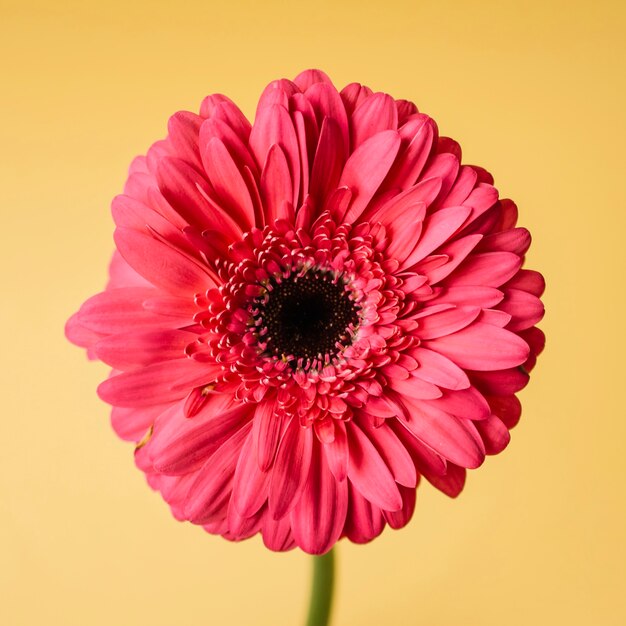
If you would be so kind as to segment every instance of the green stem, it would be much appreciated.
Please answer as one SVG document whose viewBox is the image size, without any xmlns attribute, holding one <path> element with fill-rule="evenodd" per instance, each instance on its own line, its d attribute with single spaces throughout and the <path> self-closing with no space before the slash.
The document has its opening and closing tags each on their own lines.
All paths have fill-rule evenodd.
<svg viewBox="0 0 626 626">
<path fill-rule="evenodd" d="M 334 577 L 334 554 L 332 548 L 329 552 L 323 555 L 313 557 L 313 580 L 308 618 L 306 622 L 307 626 L 328 626 L 331 609 Z"/>
</svg>

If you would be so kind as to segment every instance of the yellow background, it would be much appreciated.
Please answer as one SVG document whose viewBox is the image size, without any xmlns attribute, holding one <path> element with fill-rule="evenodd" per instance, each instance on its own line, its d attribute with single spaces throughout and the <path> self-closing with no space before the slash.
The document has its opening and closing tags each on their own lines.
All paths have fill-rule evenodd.
<svg viewBox="0 0 626 626">
<path fill-rule="evenodd" d="M 309 584 L 309 558 L 297 551 L 281 556 L 265 550 L 258 539 L 235 545 L 175 521 L 132 464 L 132 446 L 115 439 L 108 422 L 108 408 L 96 398 L 95 387 L 107 371 L 63 340 L 63 322 L 84 299 L 101 288 L 112 243 L 108 202 L 121 190 L 129 160 L 165 133 L 167 116 L 178 109 L 196 109 L 206 93 L 226 92 L 250 115 L 265 83 L 315 66 L 325 69 L 339 87 L 354 80 L 414 101 L 463 146 L 465 159 L 491 170 L 502 193 L 519 202 L 521 220 L 535 235 L 528 262 L 547 276 L 545 329 L 549 345 L 523 395 L 524 415 L 508 449 L 471 474 L 465 492 L 454 502 L 425 484 L 420 490 L 415 518 L 404 531 L 388 531 L 368 546 L 339 545 L 339 583 L 334 625 L 425 624 L 433 626 L 612 625 L 625 624 L 625 472 L 626 413 L 624 409 L 625 127 L 625 15 L 622 1 L 463 2 L 386 0 L 379 2 L 161 2 L 8 2 L 0 0 L 0 142 L 2 414 L 0 421 L 0 622 L 4 625 L 292 625 L 302 621 Z"/>
</svg>

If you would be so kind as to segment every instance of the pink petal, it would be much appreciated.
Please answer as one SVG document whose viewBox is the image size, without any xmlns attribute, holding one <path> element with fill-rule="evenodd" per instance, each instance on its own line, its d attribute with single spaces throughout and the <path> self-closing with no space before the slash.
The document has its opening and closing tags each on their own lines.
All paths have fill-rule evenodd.
<svg viewBox="0 0 626 626">
<path fill-rule="evenodd" d="M 383 516 L 391 528 L 398 529 L 403 528 L 409 522 L 413 515 L 416 501 L 416 487 L 410 488 L 400 486 L 399 489 L 402 497 L 403 503 L 402 509 L 394 512 L 387 511 L 383 511 Z"/>
<path fill-rule="evenodd" d="M 474 423 L 484 442 L 487 454 L 492 455 L 497 454 L 506 448 L 510 440 L 510 434 L 508 429 L 502 421 L 493 414 L 488 419 Z"/>
<path fill-rule="evenodd" d="M 364 409 L 369 415 L 386 418 L 387 417 L 394 417 L 397 412 L 392 403 L 388 401 L 388 398 L 384 397 L 371 396 L 367 398 Z"/>
<path fill-rule="evenodd" d="M 151 287 L 151 284 L 141 276 L 132 268 L 128 264 L 117 250 L 115 250 L 109 264 L 109 280 L 107 284 L 107 290 L 125 287 Z"/>
<path fill-rule="evenodd" d="M 348 506 L 348 481 L 338 482 L 330 470 L 321 451 L 320 444 L 315 444 L 313 450 L 313 455 L 305 488 L 290 516 L 295 540 L 301 549 L 311 554 L 322 554 L 328 551 L 340 538 L 345 522 Z"/>
<path fill-rule="evenodd" d="M 138 230 L 144 230 L 148 227 L 164 236 L 173 237 L 177 243 L 184 241 L 179 231 L 188 224 L 186 221 L 176 214 L 175 222 L 171 222 L 160 213 L 142 202 L 136 199 L 126 195 L 118 195 L 112 201 L 111 208 L 113 219 L 116 225 L 120 227 L 126 227 Z"/>
<path fill-rule="evenodd" d="M 113 407 L 111 413 L 111 424 L 116 434 L 123 440 L 137 442 L 141 440 L 159 415 L 169 408 L 169 404 L 150 406 L 140 408 L 142 409 L 123 407 Z"/>
<path fill-rule="evenodd" d="M 407 428 L 424 443 L 445 458 L 461 466 L 469 468 L 475 468 L 481 465 L 484 459 L 484 455 L 469 431 L 463 426 L 459 420 L 445 411 L 434 407 L 434 401 L 421 401 L 404 397 L 403 402 L 408 412 L 405 417 Z"/>
<path fill-rule="evenodd" d="M 205 531 L 214 534 L 226 537 L 229 532 L 228 517 L 229 503 L 222 500 L 220 500 L 220 506 L 216 509 L 215 513 L 200 523 Z M 183 520 L 186 520 L 187 516 L 183 513 Z"/>
<path fill-rule="evenodd" d="M 416 195 L 415 188 L 401 194 L 394 194 L 390 200 L 385 202 L 374 210 L 370 208 L 367 212 L 367 222 L 380 222 L 395 237 L 405 237 L 403 230 L 409 230 L 410 242 L 414 243 L 403 256 L 403 259 L 413 247 L 420 234 L 423 220 L 426 213 L 426 206 L 425 202 L 413 199 Z M 393 256 L 388 254 L 389 258 Z"/>
<path fill-rule="evenodd" d="M 476 322 L 470 326 L 451 335 L 424 342 L 424 346 L 447 357 L 463 368 L 481 371 L 499 370 L 514 367 L 524 362 L 528 356 L 529 352 L 528 345 L 515 334 L 507 330 L 487 324 Z"/>
<path fill-rule="evenodd" d="M 440 136 L 437 143 L 437 153 L 448 153 L 454 155 L 459 162 L 461 161 L 462 155 L 460 144 L 450 137 Z"/>
<path fill-rule="evenodd" d="M 390 130 L 379 133 L 362 144 L 351 154 L 346 163 L 339 184 L 341 186 L 347 186 L 353 193 L 351 206 L 343 219 L 347 222 L 354 222 L 362 213 L 374 195 L 390 168 L 397 154 L 400 144 L 400 138 L 397 131 Z"/>
<path fill-rule="evenodd" d="M 194 473 L 183 476 L 167 476 L 159 474 L 151 475 L 158 480 L 158 488 L 164 499 L 170 506 L 173 516 L 180 521 L 186 521 L 184 510 L 187 495 L 191 486 L 195 480 L 196 476 Z"/>
<path fill-rule="evenodd" d="M 172 142 L 167 137 L 166 139 L 155 141 L 150 147 L 147 152 L 145 161 L 147 168 L 147 173 L 153 176 L 155 176 L 159 160 L 168 156 L 172 156 L 173 150 Z"/>
<path fill-rule="evenodd" d="M 406 207 L 424 206 L 428 207 L 432 201 L 438 194 L 442 180 L 436 178 L 432 178 L 420 182 L 412 186 L 399 194 L 394 191 L 385 193 L 381 197 L 384 201 L 375 203 L 365 211 L 363 218 L 368 221 L 379 221 L 390 212 L 397 214 L 403 213 Z M 424 212 L 420 210 L 419 217 L 419 221 L 422 221 L 424 217 Z M 415 235 L 416 242 L 419 235 L 419 230 Z"/>
<path fill-rule="evenodd" d="M 447 277 L 466 259 L 481 239 L 483 235 L 471 235 L 455 240 L 439 249 L 438 254 L 447 259 L 444 264 L 435 264 L 434 267 L 426 269 L 423 265 L 432 257 L 427 257 L 415 265 L 415 271 L 419 273 L 425 273 L 428 277 L 431 285 L 435 284 Z"/>
<path fill-rule="evenodd" d="M 470 384 L 466 374 L 454 362 L 437 352 L 421 347 L 411 350 L 411 355 L 417 360 L 419 365 L 418 369 L 413 371 L 413 376 L 417 377 L 423 380 L 447 389 L 461 389 L 469 387 Z"/>
<path fill-rule="evenodd" d="M 198 312 L 198 305 L 193 301 L 185 297 L 169 296 L 160 294 L 150 296 L 143 300 L 143 309 L 159 319 L 169 319 L 170 326 L 187 326 L 191 325 L 194 315 Z M 158 292 L 152 290 L 153 294 Z"/>
<path fill-rule="evenodd" d="M 182 358 L 174 360 L 160 362 L 119 374 L 102 382 L 98 388 L 98 395 L 104 401 L 112 405 L 128 407 L 140 407 L 171 402 L 182 398 L 186 395 L 196 386 L 212 382 L 216 376 L 222 373 L 221 365 L 213 363 L 201 363 L 188 358 Z"/>
<path fill-rule="evenodd" d="M 515 254 L 508 252 L 490 252 L 471 255 L 446 282 L 448 286 L 474 285 L 494 287 L 499 287 L 515 275 L 522 263 L 522 259 Z"/>
<path fill-rule="evenodd" d="M 383 509 L 392 511 L 399 510 L 402 506 L 402 500 L 396 483 L 390 471 L 371 441 L 353 421 L 348 428 L 349 451 L 348 468 L 348 478 L 357 490 L 373 504 Z"/>
<path fill-rule="evenodd" d="M 464 205 L 472 208 L 472 220 L 476 220 L 480 216 L 484 214 L 490 208 L 494 206 L 498 199 L 498 191 L 490 184 L 480 183 L 469 195 L 464 201 Z"/>
<path fill-rule="evenodd" d="M 271 82 L 266 86 L 261 95 L 256 110 L 256 117 L 257 119 L 262 110 L 277 105 L 282 107 L 287 111 L 290 98 L 301 91 L 296 84 L 287 79 L 278 79 Z"/>
<path fill-rule="evenodd" d="M 254 440 L 258 463 L 261 471 L 266 471 L 272 466 L 280 440 L 284 424 L 284 415 L 278 412 L 276 404 L 273 400 L 264 400 L 257 405 L 253 424 L 252 436 Z"/>
<path fill-rule="evenodd" d="M 425 212 L 425 204 L 417 204 L 406 208 L 406 211 L 398 217 L 398 221 L 389 228 L 390 241 L 387 247 L 386 253 L 388 257 L 403 262 L 409 254 L 413 247 L 416 240 L 420 233 L 422 227 L 421 222 L 421 217 Z"/>
<path fill-rule="evenodd" d="M 203 158 L 209 179 L 214 189 L 215 195 L 218 200 L 217 204 L 227 210 L 230 215 L 236 216 L 239 223 L 248 227 L 254 224 L 254 209 L 251 197 L 243 177 L 237 166 L 223 142 L 217 138 L 213 138 L 207 144 L 203 153 Z"/>
<path fill-rule="evenodd" d="M 231 497 L 234 472 L 244 443 L 250 432 L 251 424 L 247 423 L 221 445 L 211 456 L 200 470 L 187 495 L 184 510 L 186 518 L 197 524 L 202 524 L 211 521 L 214 516 L 226 508 Z"/>
<path fill-rule="evenodd" d="M 458 496 L 463 489 L 466 478 L 466 469 L 458 466 L 452 463 L 448 463 L 447 468 L 447 472 L 444 476 L 431 475 L 426 477 L 432 485 L 450 497 L 454 498 Z"/>
<path fill-rule="evenodd" d="M 385 202 L 377 211 L 368 211 L 368 222 L 379 222 L 385 226 L 390 240 L 386 252 L 386 257 L 403 262 L 414 247 L 422 229 L 422 221 L 426 213 L 426 206 L 423 202 L 407 203 L 406 196 L 400 194 L 390 202 Z"/>
<path fill-rule="evenodd" d="M 334 440 L 328 443 L 324 443 L 324 453 L 331 471 L 337 481 L 341 482 L 346 479 L 348 470 L 348 458 L 349 452 L 345 422 L 336 422 L 335 427 Z"/>
<path fill-rule="evenodd" d="M 340 93 L 341 98 L 345 106 L 346 112 L 351 116 L 357 106 L 373 94 L 372 90 L 368 87 L 357 83 L 350 83 L 343 88 Z"/>
<path fill-rule="evenodd" d="M 215 138 L 221 141 L 227 149 L 233 160 L 241 170 L 245 165 L 253 172 L 258 173 L 258 168 L 256 163 L 248 148 L 247 144 L 243 142 L 240 136 L 225 122 L 215 118 L 205 120 L 200 129 L 199 138 L 199 145 L 200 153 L 203 159 L 203 167 L 206 172 L 211 165 L 206 159 L 206 148 L 211 140 Z"/>
<path fill-rule="evenodd" d="M 409 273 L 404 273 L 400 274 L 396 274 L 396 276 L 401 277 L 403 282 L 402 287 L 405 293 L 409 294 L 413 292 L 426 285 L 428 281 L 427 277 L 421 275 Z"/>
<path fill-rule="evenodd" d="M 207 402 L 198 414 L 191 419 L 185 417 L 182 403 L 177 404 L 159 417 L 155 424 L 153 435 L 146 447 L 155 468 L 159 472 L 170 475 L 181 475 L 198 470 L 221 445 L 225 441 L 229 439 L 246 424 L 251 421 L 251 409 L 247 404 L 233 405 L 232 400 L 229 396 L 213 395 Z"/>
<path fill-rule="evenodd" d="M 350 121 L 352 145 L 352 152 L 368 139 L 380 132 L 387 130 L 396 130 L 398 121 L 397 116 L 397 112 L 394 100 L 389 95 L 382 93 L 375 93 L 363 100 L 355 109 L 351 117 Z"/>
<path fill-rule="evenodd" d="M 483 455 L 486 455 L 486 451 L 485 447 L 484 442 L 476 426 L 476 422 L 463 418 L 458 418 L 461 423 L 468 431 L 475 440 Z"/>
<path fill-rule="evenodd" d="M 463 306 L 460 306 L 428 314 L 427 308 L 415 317 L 418 322 L 418 329 L 417 333 L 421 340 L 426 340 L 433 339 L 454 333 L 466 327 L 474 321 L 482 311 L 479 307 Z"/>
<path fill-rule="evenodd" d="M 446 468 L 446 463 L 445 459 L 423 443 L 402 423 L 398 420 L 391 420 L 387 422 L 412 458 L 418 473 L 428 477 L 433 475 L 440 476 L 445 474 Z"/>
<path fill-rule="evenodd" d="M 384 424 L 377 428 L 372 425 L 366 420 L 361 420 L 359 424 L 368 438 L 374 445 L 377 451 L 391 472 L 395 481 L 401 485 L 408 487 L 415 488 L 418 480 L 414 464 L 410 455 L 404 446 L 389 426 Z"/>
<path fill-rule="evenodd" d="M 292 222 L 294 216 L 291 202 L 293 197 L 293 186 L 286 158 L 279 145 L 274 144 L 269 149 L 261 176 L 260 189 L 266 216 L 267 223 L 272 224 L 277 219 L 284 218 Z M 290 211 L 285 207 L 291 207 Z"/>
<path fill-rule="evenodd" d="M 286 109 L 278 105 L 270 105 L 259 110 L 250 135 L 250 146 L 260 168 L 265 164 L 271 145 L 278 144 L 286 157 L 294 189 L 298 191 L 300 183 L 300 170 L 299 149 L 297 137 L 292 121 Z"/>
<path fill-rule="evenodd" d="M 394 390 L 400 394 L 419 399 L 433 399 L 441 396 L 442 392 L 437 386 L 414 376 L 407 379 L 389 378 L 389 384 Z"/>
<path fill-rule="evenodd" d="M 505 299 L 499 304 L 499 309 L 510 314 L 512 319 L 507 325 L 507 329 L 516 332 L 532 327 L 542 319 L 544 314 L 544 306 L 539 298 L 525 291 L 514 289 L 505 289 Z"/>
<path fill-rule="evenodd" d="M 155 178 L 151 173 L 137 172 L 130 174 L 123 187 L 123 194 L 149 204 L 150 200 L 149 195 L 150 191 L 157 188 Z"/>
<path fill-rule="evenodd" d="M 448 153 L 441 153 L 435 155 L 429 162 L 421 176 L 424 180 L 433 177 L 441 178 L 442 183 L 440 192 L 433 205 L 437 207 L 452 206 L 446 200 L 449 191 L 450 191 L 459 171 L 459 160 L 455 155 Z"/>
<path fill-rule="evenodd" d="M 134 451 L 134 460 L 136 467 L 145 473 L 149 485 L 154 489 L 159 489 L 160 475 L 155 470 L 149 454 L 148 449 L 153 432 L 153 428 L 144 433 L 142 441 L 137 444 Z M 174 408 L 170 404 L 168 409 L 158 416 L 161 421 Z"/>
<path fill-rule="evenodd" d="M 321 206 L 332 191 L 338 186 L 342 170 L 347 157 L 347 150 L 344 144 L 340 127 L 334 119 L 327 117 L 323 120 L 311 172 L 310 193 Z"/>
<path fill-rule="evenodd" d="M 264 544 L 270 550 L 281 552 L 289 550 L 296 546 L 293 536 L 290 518 L 287 516 L 277 521 L 272 519 L 271 515 L 266 512 L 261 530 Z"/>
<path fill-rule="evenodd" d="M 436 303 L 448 303 L 480 307 L 484 309 L 495 307 L 502 300 L 504 296 L 503 292 L 493 287 L 471 286 L 462 286 L 458 287 L 444 287 L 437 293 Z"/>
<path fill-rule="evenodd" d="M 497 416 L 506 426 L 509 430 L 518 424 L 521 414 L 521 403 L 515 395 L 510 395 L 506 396 L 489 396 L 487 399 L 491 408 L 493 415 Z"/>
<path fill-rule="evenodd" d="M 525 387 L 530 379 L 528 375 L 521 367 L 516 367 L 507 369 L 495 371 L 489 371 L 483 372 L 479 371 L 471 372 L 471 377 L 472 383 L 479 391 L 485 395 L 507 395 L 516 393 Z"/>
<path fill-rule="evenodd" d="M 115 241 L 118 249 L 124 258 L 136 271 L 153 284 L 173 294 L 192 295 L 200 293 L 217 286 L 203 267 L 186 255 L 149 235 L 135 230 L 124 228 L 117 228 L 114 234 Z"/>
<path fill-rule="evenodd" d="M 492 309 L 482 310 L 477 321 L 482 322 L 505 329 L 511 320 L 511 315 L 503 311 Z"/>
<path fill-rule="evenodd" d="M 269 512 L 276 520 L 284 517 L 295 505 L 302 494 L 304 484 L 309 475 L 313 438 L 312 427 L 303 428 L 298 418 L 294 417 L 288 425 L 279 447 L 273 469 L 269 497 Z M 320 468 L 315 468 L 316 473 Z"/>
<path fill-rule="evenodd" d="M 186 346 L 197 338 L 197 334 L 175 329 L 163 329 L 144 332 L 132 332 L 113 335 L 103 338 L 96 344 L 95 349 L 98 358 L 116 369 L 125 370 L 148 365 L 157 362 L 183 358 L 185 354 L 184 350 Z"/>
<path fill-rule="evenodd" d="M 341 220 L 349 205 L 353 194 L 349 188 L 344 186 L 336 189 L 327 199 L 326 203 L 324 206 L 324 210 L 329 212 L 332 217 L 337 220 Z"/>
<path fill-rule="evenodd" d="M 259 511 L 267 499 L 268 495 L 271 476 L 270 472 L 264 472 L 259 469 L 255 450 L 253 437 L 249 436 L 244 443 L 237 465 L 234 478 L 233 503 L 239 514 L 244 517 L 249 517 Z"/>
<path fill-rule="evenodd" d="M 316 420 L 313 424 L 315 434 L 320 443 L 329 444 L 333 442 L 335 438 L 335 420 L 331 417 L 324 417 L 326 418 Z"/>
<path fill-rule="evenodd" d="M 244 166 L 242 174 L 247 185 L 254 207 L 255 226 L 262 228 L 265 224 L 265 217 L 262 205 L 259 188 L 258 179 L 248 166 Z"/>
<path fill-rule="evenodd" d="M 414 185 L 418 179 L 428 159 L 435 135 L 434 123 L 427 115 L 417 115 L 398 130 L 403 141 L 399 154 L 384 183 L 386 189 L 398 189 L 405 190 Z"/>
<path fill-rule="evenodd" d="M 478 178 L 476 171 L 470 166 L 461 166 L 457 177 L 446 199 L 446 204 L 449 206 L 457 206 L 463 204 L 475 186 Z"/>
<path fill-rule="evenodd" d="M 315 83 L 306 90 L 305 95 L 311 104 L 315 112 L 319 126 L 326 117 L 333 119 L 338 125 L 341 131 L 343 140 L 343 144 L 346 148 L 350 145 L 349 138 L 348 118 L 346 112 L 342 99 L 333 85 L 326 83 Z"/>
<path fill-rule="evenodd" d="M 79 318 L 81 312 L 77 312 L 68 319 L 65 326 L 65 335 L 68 340 L 78 346 L 87 348 L 94 344 L 104 336 L 102 334 L 89 329 L 82 325 Z"/>
<path fill-rule="evenodd" d="M 518 215 L 518 209 L 514 202 L 509 199 L 500 199 L 501 217 L 499 226 L 499 230 L 507 230 L 516 226 Z M 492 180 L 490 184 L 494 184 Z"/>
<path fill-rule="evenodd" d="M 300 146 L 300 155 L 305 147 L 306 159 L 302 163 L 302 170 L 308 169 L 309 161 L 312 162 L 316 145 L 317 145 L 320 132 L 321 123 L 319 124 L 313 107 L 309 101 L 303 93 L 297 93 L 290 97 L 289 104 L 289 109 L 294 120 Z M 297 119 L 301 119 L 304 129 L 304 137 L 301 135 L 300 124 Z"/>
<path fill-rule="evenodd" d="M 235 131 L 242 141 L 246 142 L 250 133 L 251 126 L 249 122 L 241 111 L 228 97 L 221 94 L 213 94 L 205 98 L 202 102 L 200 108 L 200 115 L 206 118 L 217 119 L 225 123 Z"/>
<path fill-rule="evenodd" d="M 361 544 L 369 542 L 376 537 L 381 534 L 385 526 L 385 521 L 381 509 L 365 499 L 353 485 L 349 485 L 349 490 L 348 492 L 349 500 L 344 533 L 350 541 Z M 400 492 L 398 490 L 398 496 L 401 500 Z"/>
<path fill-rule="evenodd" d="M 187 111 L 179 111 L 170 117 L 168 123 L 168 137 L 172 144 L 174 153 L 200 171 L 202 170 L 202 166 L 198 149 L 198 140 L 199 130 L 204 118 Z"/>
<path fill-rule="evenodd" d="M 156 176 L 159 191 L 175 212 L 186 223 L 201 229 L 210 227 L 204 201 L 200 189 L 207 195 L 210 191 L 206 179 L 187 163 L 181 159 L 173 157 L 166 157 L 159 160 Z"/>
<path fill-rule="evenodd" d="M 159 180 L 159 187 L 164 196 L 177 212 L 189 224 L 196 227 L 200 230 L 209 229 L 216 230 L 230 237 L 240 236 L 241 232 L 250 228 L 248 216 L 239 208 L 231 215 L 211 200 L 211 190 L 207 181 L 180 159 L 167 158 L 160 161 L 157 175 Z"/>
<path fill-rule="evenodd" d="M 296 211 L 296 219 L 295 223 L 296 229 L 307 232 L 314 220 L 315 210 L 311 196 L 307 196 L 301 206 Z"/>
<path fill-rule="evenodd" d="M 433 252 L 442 244 L 452 237 L 460 228 L 470 214 L 470 209 L 463 207 L 451 207 L 449 208 L 440 210 L 428 217 L 424 222 L 422 230 L 422 234 L 417 245 L 413 250 L 406 262 L 407 266 L 413 265 L 425 257 Z"/>
<path fill-rule="evenodd" d="M 404 124 L 408 118 L 417 114 L 418 114 L 418 110 L 415 104 L 407 100 L 401 99 L 396 99 L 396 105 L 398 113 L 399 124 Z"/>
<path fill-rule="evenodd" d="M 501 220 L 501 214 L 500 203 L 496 202 L 493 206 L 477 217 L 476 218 L 473 212 L 460 235 L 473 234 L 478 234 L 487 235 L 498 230 L 498 225 Z"/>
<path fill-rule="evenodd" d="M 491 409 L 485 398 L 473 387 L 468 387 L 467 389 L 457 390 L 451 392 L 447 391 L 439 398 L 432 400 L 431 405 L 455 416 L 471 420 L 483 420 L 488 418 L 491 414 Z"/>
<path fill-rule="evenodd" d="M 428 256 L 408 271 L 417 272 L 417 275 L 425 275 L 427 278 L 427 283 L 434 284 L 437 272 L 444 271 L 449 274 L 452 270 L 447 270 L 451 263 L 450 257 L 446 254 L 434 254 Z"/>
<path fill-rule="evenodd" d="M 247 517 L 240 515 L 233 504 L 234 496 L 234 489 L 237 484 L 237 475 L 235 474 L 233 481 L 233 495 L 229 503 L 227 516 L 228 530 L 224 537 L 230 540 L 239 541 L 246 539 L 260 532 L 262 528 L 263 520 L 266 514 L 265 509 L 260 509 L 252 515 Z M 240 460 L 245 452 L 241 451 Z"/>
<path fill-rule="evenodd" d="M 287 201 L 293 203 L 294 207 L 298 205 L 300 199 L 304 199 L 309 192 L 309 174 L 310 170 L 309 163 L 309 150 L 307 140 L 307 125 L 303 114 L 299 111 L 294 111 L 291 113 L 298 142 L 300 170 L 300 189 L 293 189 L 293 197 Z M 317 140 L 317 134 L 314 139 Z"/>
<path fill-rule="evenodd" d="M 527 292 L 539 297 L 544 293 L 545 287 L 545 281 L 542 275 L 538 272 L 531 270 L 521 269 L 511 280 L 507 282 L 505 286 Z"/>
<path fill-rule="evenodd" d="M 140 328 L 144 330 L 148 328 L 175 326 L 179 323 L 184 324 L 190 324 L 192 320 L 191 316 L 169 317 L 145 309 L 143 302 L 159 293 L 156 289 L 140 287 L 125 287 L 123 288 L 106 290 L 88 299 L 81 307 L 76 318 L 77 323 L 85 329 L 101 335 L 130 331 Z"/>
<path fill-rule="evenodd" d="M 524 228 L 517 228 L 491 234 L 485 236 L 477 248 L 478 251 L 485 252 L 491 252 L 498 251 L 511 252 L 519 256 L 523 256 L 529 248 L 531 241 L 531 237 L 529 231 Z"/>
<path fill-rule="evenodd" d="M 144 156 L 137 156 L 132 160 L 128 171 L 130 175 L 137 173 L 146 174 L 150 173 L 147 162 L 147 158 Z"/>
<path fill-rule="evenodd" d="M 311 85 L 318 83 L 324 83 L 332 85 L 332 81 L 330 79 L 323 71 L 316 69 L 309 69 L 302 72 L 295 77 L 293 81 L 304 93 Z"/>
<path fill-rule="evenodd" d="M 541 353 L 545 347 L 546 338 L 543 332 L 538 328 L 534 327 L 523 330 L 519 333 L 520 337 L 528 344 L 533 354 L 537 355 Z"/>
</svg>

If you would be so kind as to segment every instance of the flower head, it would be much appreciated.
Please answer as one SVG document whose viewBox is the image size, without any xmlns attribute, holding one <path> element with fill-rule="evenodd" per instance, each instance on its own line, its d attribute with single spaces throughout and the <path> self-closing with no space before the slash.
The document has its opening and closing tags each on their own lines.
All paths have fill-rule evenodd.
<svg viewBox="0 0 626 626">
<path fill-rule="evenodd" d="M 521 412 L 515 393 L 525 386 L 544 339 L 535 325 L 543 316 L 541 274 L 520 267 L 531 240 L 527 230 L 516 227 L 517 209 L 511 200 L 500 200 L 490 175 L 479 167 L 462 165 L 459 144 L 439 135 L 435 122 L 409 102 L 352 83 L 339 92 L 321 71 L 306 71 L 294 79 L 272 82 L 262 94 L 253 126 L 228 98 L 217 94 L 204 99 L 199 114 L 180 112 L 170 118 L 167 138 L 133 161 L 124 193 L 112 201 L 116 246 L 106 290 L 86 301 L 67 324 L 67 337 L 113 368 L 111 377 L 98 387 L 100 398 L 113 405 L 112 424 L 119 437 L 136 442 L 136 462 L 178 517 L 235 541 L 261 533 L 268 548 L 323 553 L 344 535 L 354 542 L 368 542 L 385 528 L 405 526 L 413 512 L 417 486 L 422 476 L 451 497 L 462 491 L 466 471 L 504 448 Z"/>
</svg>

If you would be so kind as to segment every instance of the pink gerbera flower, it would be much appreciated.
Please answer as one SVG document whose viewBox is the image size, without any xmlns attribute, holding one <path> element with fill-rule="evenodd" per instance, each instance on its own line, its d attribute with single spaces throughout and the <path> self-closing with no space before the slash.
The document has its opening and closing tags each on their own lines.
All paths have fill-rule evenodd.
<svg viewBox="0 0 626 626">
<path fill-rule="evenodd" d="M 476 166 L 462 165 L 459 144 L 438 134 L 436 123 L 410 103 L 353 83 L 339 92 L 321 71 L 306 71 L 293 80 L 273 81 L 262 94 L 253 126 L 230 99 L 217 94 L 204 99 L 199 113 L 177 112 L 169 121 L 169 135 L 132 163 L 124 193 L 112 202 L 116 246 L 106 290 L 87 300 L 67 324 L 67 337 L 113 368 L 111 377 L 98 387 L 100 398 L 113 405 L 112 424 L 119 437 L 138 442 L 135 459 L 153 488 L 159 490 L 175 515 L 235 541 L 260 533 L 269 549 L 325 553 L 343 536 L 360 543 L 372 540 L 388 525 L 400 529 L 411 517 L 421 476 L 452 497 L 461 492 L 467 471 L 503 449 L 521 413 L 515 393 L 524 387 L 545 338 L 535 325 L 543 316 L 541 274 L 520 268 L 531 240 L 527 230 L 516 227 L 517 209 L 512 201 L 499 199 L 490 174 Z"/>
</svg>

